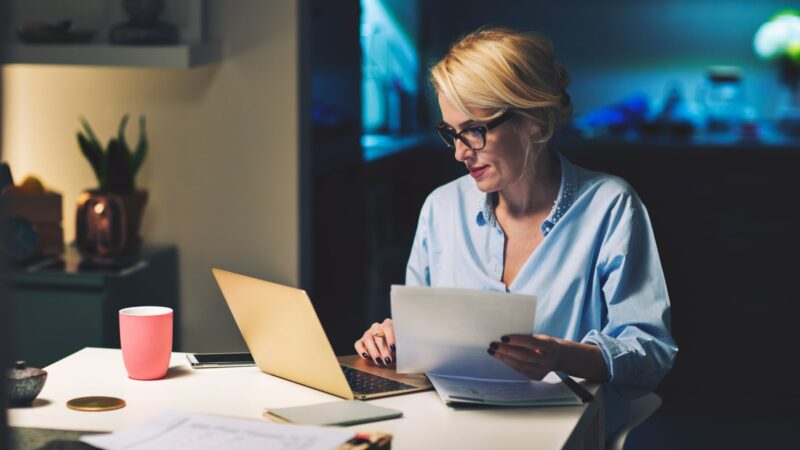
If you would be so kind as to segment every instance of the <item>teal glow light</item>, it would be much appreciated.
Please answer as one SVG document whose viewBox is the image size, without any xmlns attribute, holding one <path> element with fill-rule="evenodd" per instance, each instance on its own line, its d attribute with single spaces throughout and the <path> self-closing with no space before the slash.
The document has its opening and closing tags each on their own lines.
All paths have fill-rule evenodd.
<svg viewBox="0 0 800 450">
<path fill-rule="evenodd" d="M 364 132 L 371 133 L 387 128 L 397 91 L 401 90 L 415 96 L 418 91 L 419 58 L 413 42 L 401 24 L 382 0 L 361 0 L 361 23 L 362 71 L 362 124 Z"/>
</svg>

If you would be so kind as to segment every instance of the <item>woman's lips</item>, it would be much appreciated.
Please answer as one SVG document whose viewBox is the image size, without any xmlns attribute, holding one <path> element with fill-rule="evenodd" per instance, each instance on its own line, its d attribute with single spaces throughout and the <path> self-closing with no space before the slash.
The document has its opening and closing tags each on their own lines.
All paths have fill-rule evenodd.
<svg viewBox="0 0 800 450">
<path fill-rule="evenodd" d="M 484 165 L 486 166 L 474 167 L 473 167 L 469 169 L 470 173 L 471 176 L 476 179 L 480 177 L 489 167 L 488 165 Z"/>
</svg>

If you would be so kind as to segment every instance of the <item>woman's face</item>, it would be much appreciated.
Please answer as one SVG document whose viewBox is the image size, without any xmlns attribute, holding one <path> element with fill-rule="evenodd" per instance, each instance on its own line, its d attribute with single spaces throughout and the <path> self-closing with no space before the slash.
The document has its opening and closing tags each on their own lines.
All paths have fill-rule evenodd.
<svg viewBox="0 0 800 450">
<path fill-rule="evenodd" d="M 511 119 L 488 131 L 486 135 L 486 146 L 480 150 L 470 150 L 460 139 L 455 139 L 455 159 L 464 162 L 471 175 L 475 180 L 479 190 L 488 193 L 504 190 L 521 181 L 526 152 Z M 439 95 L 438 99 L 444 122 L 450 126 L 458 132 L 471 126 L 485 125 L 485 123 L 475 121 L 463 113 L 443 96 Z M 532 123 L 527 131 L 533 134 L 538 133 L 540 128 Z M 471 112 L 477 116 L 485 115 L 488 111 L 476 110 Z"/>
</svg>

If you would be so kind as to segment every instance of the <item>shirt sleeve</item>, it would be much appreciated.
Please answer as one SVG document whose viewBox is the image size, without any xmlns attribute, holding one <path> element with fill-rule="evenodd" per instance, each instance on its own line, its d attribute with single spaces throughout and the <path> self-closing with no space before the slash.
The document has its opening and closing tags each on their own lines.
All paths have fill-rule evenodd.
<svg viewBox="0 0 800 450">
<path fill-rule="evenodd" d="M 608 369 L 609 385 L 616 388 L 623 397 L 634 398 L 653 390 L 671 368 L 678 349 L 670 333 L 670 305 L 665 281 L 648 214 L 644 206 L 635 194 L 622 197 L 609 216 L 608 231 L 600 249 L 596 272 L 596 292 L 603 296 L 607 311 L 607 319 L 602 330 L 591 330 L 582 341 L 598 345 L 604 357 Z"/>
<path fill-rule="evenodd" d="M 429 196 L 424 203 L 421 211 L 416 232 L 406 270 L 406 285 L 415 286 L 431 286 L 429 258 L 429 224 L 431 205 L 431 200 Z"/>
</svg>

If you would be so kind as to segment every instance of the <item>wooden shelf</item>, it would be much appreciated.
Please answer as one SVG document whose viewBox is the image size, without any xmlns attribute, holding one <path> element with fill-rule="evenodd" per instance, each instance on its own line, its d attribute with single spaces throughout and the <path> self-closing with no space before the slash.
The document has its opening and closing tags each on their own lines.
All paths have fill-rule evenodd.
<svg viewBox="0 0 800 450">
<path fill-rule="evenodd" d="M 217 62 L 221 59 L 221 46 L 217 43 L 200 43 L 165 46 L 130 46 L 102 44 L 4 44 L 2 64 L 44 64 L 135 67 L 189 68 Z"/>
</svg>

